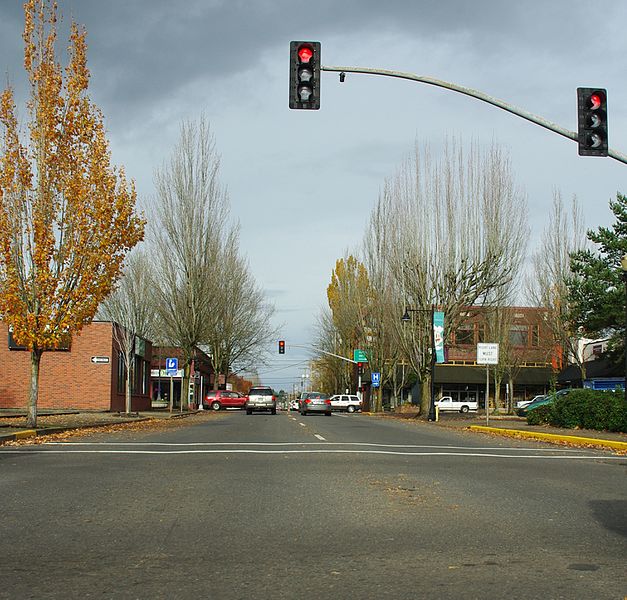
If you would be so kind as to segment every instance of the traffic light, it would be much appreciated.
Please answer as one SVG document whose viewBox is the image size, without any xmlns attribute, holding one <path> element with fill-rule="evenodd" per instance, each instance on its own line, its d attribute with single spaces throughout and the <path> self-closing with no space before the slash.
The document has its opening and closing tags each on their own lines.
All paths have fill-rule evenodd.
<svg viewBox="0 0 627 600">
<path fill-rule="evenodd" d="M 294 41 L 290 42 L 290 88 L 289 105 L 290 109 L 312 109 L 316 110 L 320 108 L 320 90 L 321 44 L 317 42 Z"/>
<path fill-rule="evenodd" d="M 606 90 L 598 88 L 577 88 L 578 108 L 578 153 L 582 156 L 608 156 L 607 95 Z"/>
<path fill-rule="evenodd" d="M 283 340 L 279 340 L 278 345 L 278 350 L 279 354 L 285 354 L 285 341 Z"/>
<path fill-rule="evenodd" d="M 364 370 L 364 366 L 362 362 L 358 362 L 357 364 L 358 370 L 358 374 L 361 375 L 363 374 Z"/>
</svg>

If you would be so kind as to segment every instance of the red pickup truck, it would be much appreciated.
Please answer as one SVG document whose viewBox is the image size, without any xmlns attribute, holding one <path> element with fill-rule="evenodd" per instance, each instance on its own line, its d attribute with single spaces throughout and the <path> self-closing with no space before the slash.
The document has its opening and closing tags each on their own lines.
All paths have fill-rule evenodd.
<svg viewBox="0 0 627 600">
<path fill-rule="evenodd" d="M 237 392 L 224 390 L 216 390 L 208 392 L 203 402 L 203 408 L 218 411 L 224 408 L 237 408 L 241 409 L 245 408 L 247 397 Z"/>
</svg>

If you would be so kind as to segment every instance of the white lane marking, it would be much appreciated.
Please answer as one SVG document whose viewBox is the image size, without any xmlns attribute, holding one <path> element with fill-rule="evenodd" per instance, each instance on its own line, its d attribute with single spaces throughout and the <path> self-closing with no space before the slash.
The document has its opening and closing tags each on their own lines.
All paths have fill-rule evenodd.
<svg viewBox="0 0 627 600">
<path fill-rule="evenodd" d="M 307 427 L 306 426 L 304 423 L 300 422 L 299 421 L 299 425 L 303 427 Z"/>
<path fill-rule="evenodd" d="M 375 450 L 324 449 L 274 450 L 242 449 L 167 450 L 136 450 L 114 449 L 36 449 L 30 448 L 0 449 L 0 454 L 20 453 L 25 454 L 29 453 L 40 454 L 119 454 L 156 455 L 209 454 L 339 454 L 390 455 L 424 457 L 441 457 L 456 456 L 486 458 L 506 458 L 556 460 L 618 460 L 625 461 L 625 457 L 610 455 L 524 455 L 471 452 L 411 452 Z"/>
<path fill-rule="evenodd" d="M 37 446 L 154 446 L 175 447 L 182 446 L 186 447 L 201 446 L 301 446 L 320 445 L 319 442 L 203 442 L 181 443 L 149 442 L 46 442 Z M 324 446 L 344 446 L 349 447 L 358 446 L 388 448 L 440 449 L 449 450 L 471 450 L 475 451 L 492 450 L 527 452 L 531 451 L 540 452 L 575 453 L 584 453 L 584 449 L 548 448 L 540 447 L 536 448 L 510 447 L 494 448 L 496 447 L 476 447 L 441 445 L 390 444 L 370 443 L 326 442 Z M 305 428 L 305 423 L 298 423 Z"/>
<path fill-rule="evenodd" d="M 322 441 L 326 441 L 324 437 L 318 434 L 314 434 L 314 436 L 318 439 Z"/>
</svg>

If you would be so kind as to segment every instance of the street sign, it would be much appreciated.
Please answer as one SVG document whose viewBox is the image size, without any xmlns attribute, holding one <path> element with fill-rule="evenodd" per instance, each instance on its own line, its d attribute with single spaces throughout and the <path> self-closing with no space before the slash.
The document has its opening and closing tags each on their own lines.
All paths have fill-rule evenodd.
<svg viewBox="0 0 627 600">
<path fill-rule="evenodd" d="M 353 360 L 356 362 L 366 363 L 368 360 L 366 354 L 363 350 L 357 349 L 355 349 L 353 353 Z"/>
<path fill-rule="evenodd" d="M 380 372 L 371 372 L 371 381 L 372 387 L 379 387 L 380 385 Z"/>
<path fill-rule="evenodd" d="M 92 356 L 91 358 L 91 362 L 95 364 L 107 364 L 110 362 L 110 358 L 107 356 Z"/>
<path fill-rule="evenodd" d="M 176 358 L 166 358 L 166 370 L 167 376 L 173 377 L 177 375 L 178 367 L 178 359 Z"/>
<path fill-rule="evenodd" d="M 499 343 L 478 343 L 477 346 L 477 364 L 484 365 L 491 365 L 498 364 L 499 348 Z"/>
</svg>

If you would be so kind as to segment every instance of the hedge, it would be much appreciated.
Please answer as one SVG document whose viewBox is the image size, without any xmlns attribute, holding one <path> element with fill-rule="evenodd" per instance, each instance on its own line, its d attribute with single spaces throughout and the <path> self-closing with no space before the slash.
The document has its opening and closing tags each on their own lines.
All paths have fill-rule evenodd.
<svg viewBox="0 0 627 600">
<path fill-rule="evenodd" d="M 627 403 L 624 392 L 601 391 L 586 389 L 578 389 L 557 398 L 553 403 L 541 406 L 529 411 L 527 415 L 527 421 L 529 425 L 548 424 L 556 427 L 604 430 L 616 432 L 627 432 Z"/>
</svg>

